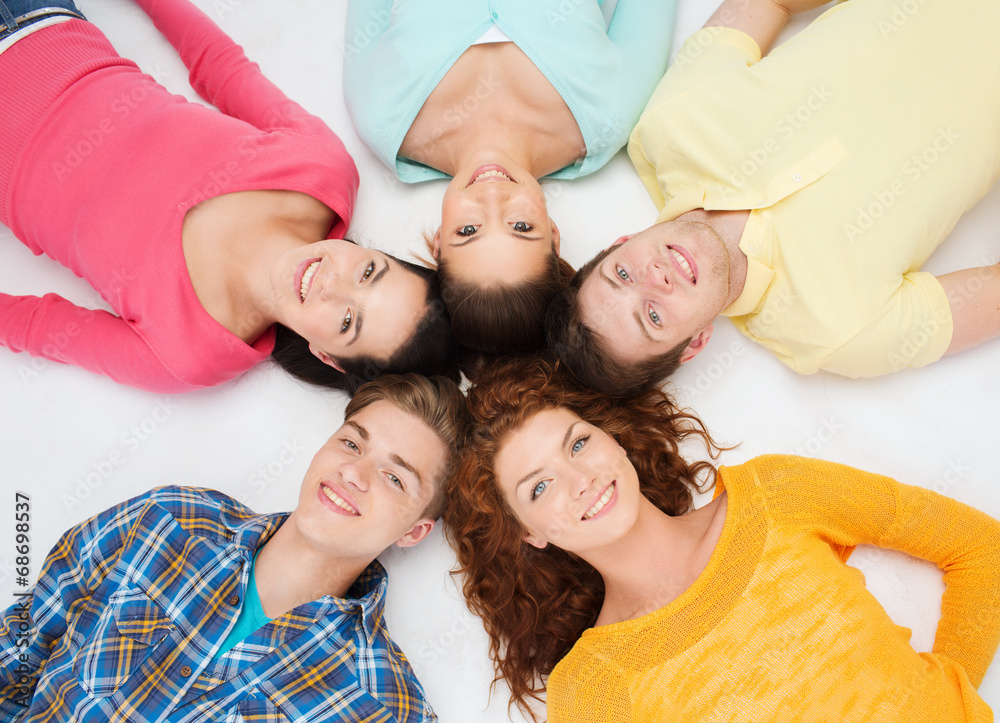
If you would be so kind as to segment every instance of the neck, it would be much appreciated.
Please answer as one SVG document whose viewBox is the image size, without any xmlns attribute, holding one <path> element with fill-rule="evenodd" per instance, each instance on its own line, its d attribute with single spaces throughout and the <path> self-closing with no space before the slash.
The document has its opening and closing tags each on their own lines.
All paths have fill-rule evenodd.
<svg viewBox="0 0 1000 723">
<path fill-rule="evenodd" d="M 324 596 L 345 597 L 351 586 L 372 561 L 345 557 L 337 557 L 316 548 L 298 533 L 293 520 L 290 516 L 266 543 L 258 555 L 255 567 L 258 590 L 265 614 L 271 618 L 276 618 L 300 605 L 316 600 Z"/>
<path fill-rule="evenodd" d="M 636 522 L 627 534 L 611 546 L 582 556 L 601 574 L 605 585 L 605 597 L 598 623 L 604 624 L 631 619 L 654 611 L 668 604 L 689 588 L 705 568 L 721 533 L 721 524 L 712 525 L 721 497 L 696 511 L 676 517 L 668 516 L 643 497 Z"/>
<path fill-rule="evenodd" d="M 724 309 L 733 303 L 743 291 L 746 282 L 748 263 L 747 257 L 739 245 L 749 217 L 749 211 L 744 210 L 728 211 L 707 211 L 703 209 L 695 209 L 680 215 L 677 220 L 702 222 L 712 228 L 721 240 L 728 254 L 729 260 L 729 290 Z"/>
</svg>

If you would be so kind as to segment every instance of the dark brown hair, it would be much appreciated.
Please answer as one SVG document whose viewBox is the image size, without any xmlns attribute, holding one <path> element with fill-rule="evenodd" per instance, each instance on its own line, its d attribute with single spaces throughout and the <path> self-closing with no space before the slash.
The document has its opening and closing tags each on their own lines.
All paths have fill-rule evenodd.
<svg viewBox="0 0 1000 723">
<path fill-rule="evenodd" d="M 271 356 L 274 361 L 294 377 L 311 384 L 347 391 L 351 395 L 363 384 L 385 373 L 415 372 L 427 375 L 441 375 L 458 382 L 459 374 L 457 358 L 458 348 L 444 304 L 440 297 L 440 282 L 433 270 L 385 254 L 397 262 L 405 270 L 423 279 L 427 283 L 426 312 L 409 338 L 405 340 L 389 359 L 379 359 L 369 356 L 336 359 L 343 372 L 324 363 L 309 351 L 309 341 L 282 324 L 276 324 L 275 346 Z"/>
<path fill-rule="evenodd" d="M 445 518 L 447 536 L 456 552 L 465 595 L 470 609 L 482 618 L 488 634 L 496 681 L 504 679 L 511 689 L 511 702 L 530 714 L 528 699 L 541 700 L 545 677 L 568 652 L 584 630 L 594 624 L 603 601 L 603 580 L 597 571 L 581 559 L 550 545 L 540 550 L 524 541 L 526 531 L 511 510 L 496 480 L 494 461 L 506 438 L 540 410 L 563 407 L 611 435 L 624 448 L 637 472 L 642 494 L 667 514 L 680 515 L 691 509 L 693 489 L 701 490 L 714 481 L 715 467 L 706 460 L 688 464 L 677 451 L 680 444 L 690 436 L 702 441 L 713 459 L 719 450 L 698 418 L 677 408 L 663 391 L 654 388 L 635 400 L 614 399 L 582 386 L 556 365 L 534 357 L 502 361 L 482 374 L 485 381 L 469 389 L 469 405 L 474 428 L 449 487 L 449 506 Z"/>
<path fill-rule="evenodd" d="M 460 344 L 487 355 L 497 355 L 541 350 L 545 341 L 545 313 L 552 298 L 568 284 L 574 270 L 570 264 L 559 257 L 553 248 L 541 275 L 515 284 L 484 284 L 462 281 L 451 275 L 447 263 L 439 260 L 437 272 L 441 280 L 442 296 L 450 316 L 455 336 Z"/>
<path fill-rule="evenodd" d="M 579 294 L 583 283 L 600 262 L 613 250 L 613 245 L 600 253 L 576 272 L 567 287 L 555 295 L 547 310 L 545 324 L 548 348 L 582 383 L 593 389 L 616 396 L 631 396 L 654 387 L 674 373 L 680 364 L 680 358 L 693 338 L 688 338 L 662 354 L 631 364 L 624 364 L 612 358 L 606 348 L 609 342 L 588 328 L 583 322 Z"/>
<path fill-rule="evenodd" d="M 460 451 L 465 444 L 470 427 L 469 416 L 464 397 L 455 382 L 440 376 L 427 377 L 416 374 L 398 375 L 386 375 L 361 386 L 348 404 L 345 411 L 345 421 L 349 420 L 370 404 L 383 400 L 391 403 L 401 410 L 417 417 L 435 433 L 448 450 L 448 456 L 443 465 L 443 476 L 434 481 L 435 489 L 434 495 L 424 512 L 424 516 L 436 519 L 442 516 L 447 500 L 444 480 L 448 479 L 454 471 Z"/>
</svg>

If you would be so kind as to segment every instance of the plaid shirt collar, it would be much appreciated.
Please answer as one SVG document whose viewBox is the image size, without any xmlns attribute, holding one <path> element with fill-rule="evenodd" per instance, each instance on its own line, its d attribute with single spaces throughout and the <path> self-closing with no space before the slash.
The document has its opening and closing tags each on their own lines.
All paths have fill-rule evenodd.
<svg viewBox="0 0 1000 723">
<path fill-rule="evenodd" d="M 373 641 L 383 620 L 388 580 L 387 572 L 378 560 L 373 560 L 351 586 L 345 599 L 328 595 L 295 609 L 301 615 L 315 619 L 325 617 L 335 610 L 345 613 L 358 613 L 369 644 Z M 290 513 L 278 513 L 245 517 L 235 514 L 230 510 L 225 510 L 222 515 L 222 522 L 231 533 L 231 544 L 239 548 L 247 561 L 251 561 L 257 550 L 265 544 L 288 518 Z"/>
</svg>

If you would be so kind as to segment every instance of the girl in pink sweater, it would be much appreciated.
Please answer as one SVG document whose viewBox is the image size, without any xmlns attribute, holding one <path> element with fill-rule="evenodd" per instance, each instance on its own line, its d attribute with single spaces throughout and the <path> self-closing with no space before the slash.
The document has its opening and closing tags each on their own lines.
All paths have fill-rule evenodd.
<svg viewBox="0 0 1000 723">
<path fill-rule="evenodd" d="M 349 390 L 387 370 L 455 374 L 450 327 L 430 271 L 343 240 L 358 187 L 357 169 L 340 140 L 324 123 L 284 96 L 209 18 L 185 0 L 136 0 L 188 65 L 192 86 L 221 113 L 171 94 L 115 51 L 99 29 L 84 20 L 71 1 L 0 1 L 0 76 L 3 80 L 4 109 L 0 117 L 0 218 L 35 254 L 48 254 L 91 283 L 117 314 L 81 308 L 52 293 L 43 297 L 0 295 L 0 345 L 108 375 L 119 382 L 158 392 L 177 392 L 220 384 L 270 356 L 295 376 L 315 383 Z"/>
</svg>

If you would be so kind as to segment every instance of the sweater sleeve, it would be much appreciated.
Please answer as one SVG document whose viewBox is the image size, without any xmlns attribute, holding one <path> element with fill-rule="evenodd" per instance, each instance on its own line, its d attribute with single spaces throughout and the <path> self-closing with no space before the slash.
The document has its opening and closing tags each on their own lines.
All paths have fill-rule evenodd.
<svg viewBox="0 0 1000 723">
<path fill-rule="evenodd" d="M 189 71 L 191 86 L 204 98 L 226 114 L 249 123 L 262 130 L 291 129 L 319 136 L 337 137 L 322 120 L 308 113 L 299 105 L 291 100 L 262 74 L 257 64 L 249 61 L 241 48 L 204 13 L 186 0 L 135 0 L 178 52 Z"/>
<path fill-rule="evenodd" d="M 659 81 L 667 66 L 677 8 L 677 0 L 617 0 L 607 28 L 608 37 L 621 53 L 624 67 L 628 69 L 630 82 L 635 89 L 644 91 L 639 107 L 645 104 L 651 91 Z"/>
<path fill-rule="evenodd" d="M 960 663 L 975 687 L 980 684 L 1000 642 L 1000 522 L 985 513 L 929 490 L 897 482 L 893 479 L 832 463 L 789 457 L 774 457 L 755 461 L 757 476 L 776 498 L 776 511 L 790 519 L 813 526 L 847 558 L 853 545 L 868 544 L 895 549 L 935 563 L 944 573 L 945 589 L 933 652 Z"/>
<path fill-rule="evenodd" d="M 13 296 L 0 293 L 0 344 L 15 352 L 26 352 L 34 356 L 77 366 L 107 376 L 120 383 L 155 392 L 177 392 L 188 391 L 200 387 L 181 380 L 168 369 L 139 334 L 124 320 L 106 311 L 92 310 L 77 306 L 55 294 L 40 296 Z"/>
</svg>

